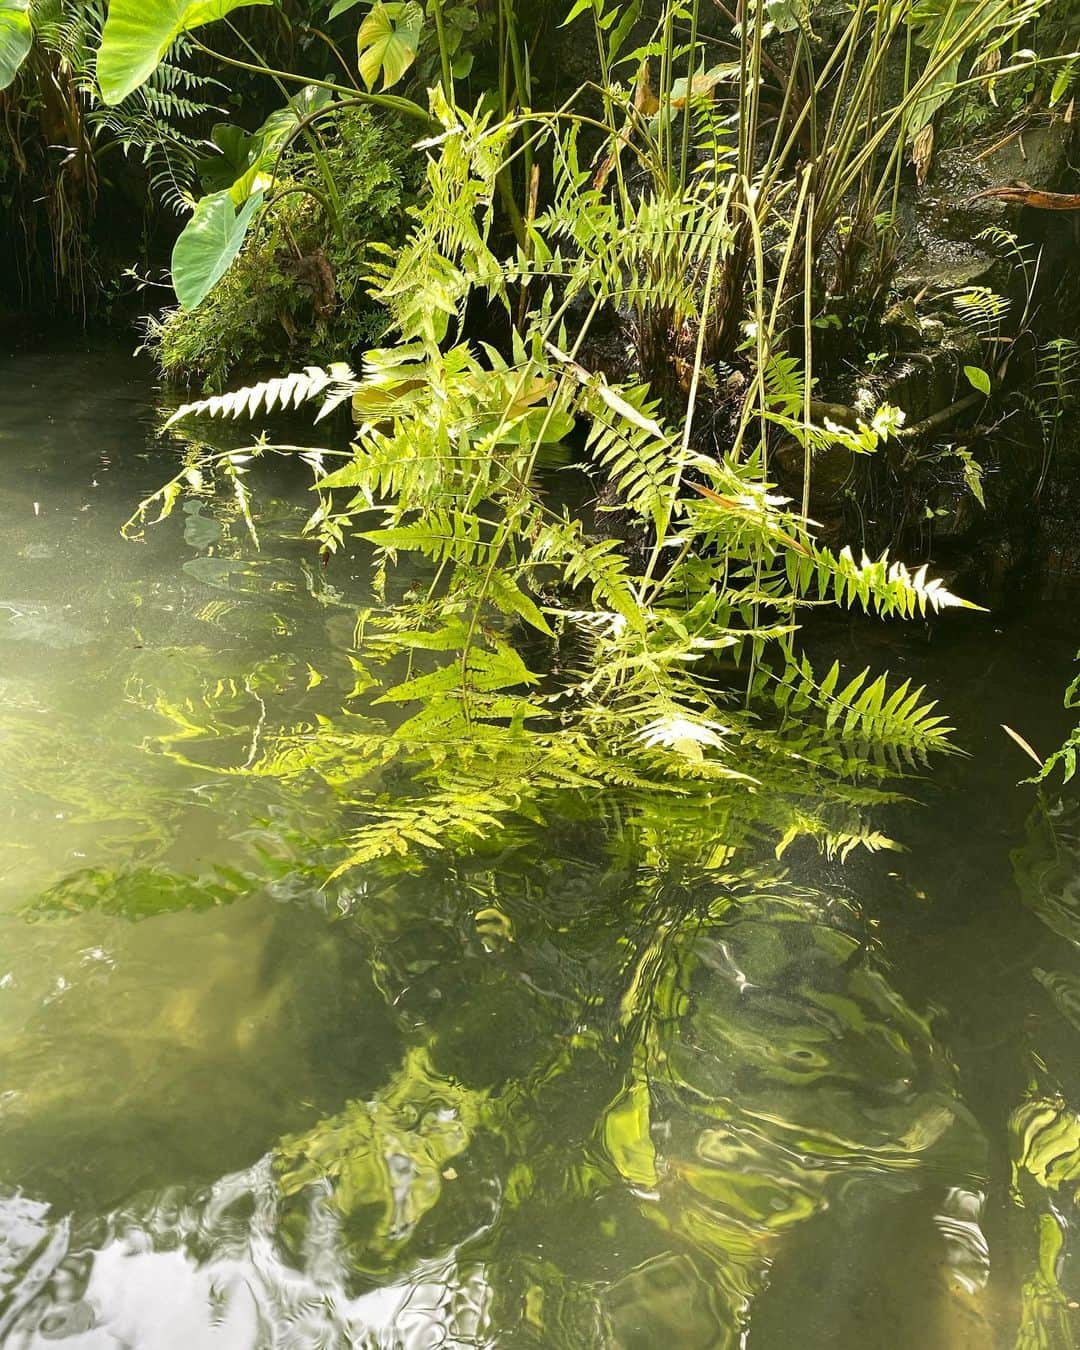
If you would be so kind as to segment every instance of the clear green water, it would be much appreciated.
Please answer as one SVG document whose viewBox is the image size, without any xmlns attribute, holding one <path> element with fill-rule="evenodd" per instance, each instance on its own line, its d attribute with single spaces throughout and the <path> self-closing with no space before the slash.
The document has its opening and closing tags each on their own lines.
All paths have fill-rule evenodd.
<svg viewBox="0 0 1080 1350">
<path fill-rule="evenodd" d="M 224 511 L 179 514 L 135 544 L 118 535 L 135 502 L 171 473 L 178 447 L 156 439 L 154 390 L 124 355 L 65 348 L 6 358 L 0 376 L 0 1341 L 13 1347 L 435 1347 L 968 1348 L 1070 1345 L 1080 1287 L 1072 1232 L 1080 1174 L 1080 825 L 1069 804 L 1038 810 L 1002 720 L 1045 749 L 1060 737 L 1076 605 L 1059 593 L 1032 610 L 923 630 L 840 633 L 851 663 L 881 662 L 934 682 L 972 755 L 949 763 L 890 824 L 911 850 L 838 866 L 799 856 L 785 882 L 727 887 L 617 868 L 597 832 L 578 824 L 491 855 L 381 882 L 363 875 L 321 885 L 348 807 L 314 775 L 259 775 L 352 691 L 347 647 L 366 572 L 360 558 L 322 568 L 299 538 L 304 481 L 281 465 L 261 469 L 258 554 Z"/>
</svg>

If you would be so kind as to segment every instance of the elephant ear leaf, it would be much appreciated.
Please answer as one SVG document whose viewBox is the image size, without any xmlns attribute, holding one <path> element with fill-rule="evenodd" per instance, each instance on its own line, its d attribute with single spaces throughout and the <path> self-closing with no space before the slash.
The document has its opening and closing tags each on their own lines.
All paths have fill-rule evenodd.
<svg viewBox="0 0 1080 1350">
<path fill-rule="evenodd" d="M 29 12 L 29 0 L 0 0 L 0 90 L 7 88 L 15 78 L 32 45 L 33 34 Z"/>
<path fill-rule="evenodd" d="M 194 214 L 177 241 L 172 254 L 173 285 L 181 306 L 188 311 L 197 308 L 235 260 L 264 194 L 260 192 L 250 197 L 237 212 L 229 191 L 225 189 L 200 200 Z"/>
<path fill-rule="evenodd" d="M 387 3 L 377 0 L 359 29 L 357 41 L 360 73 L 368 89 L 372 89 L 381 72 L 383 79 L 382 89 L 388 89 L 399 81 L 415 60 L 423 22 L 423 11 L 414 0 Z"/>
<path fill-rule="evenodd" d="M 153 72 L 177 37 L 199 26 L 222 18 L 232 11 L 245 6 L 271 4 L 274 0 L 111 0 L 98 54 L 97 75 L 103 99 L 108 104 L 115 105 L 145 82 Z"/>
</svg>

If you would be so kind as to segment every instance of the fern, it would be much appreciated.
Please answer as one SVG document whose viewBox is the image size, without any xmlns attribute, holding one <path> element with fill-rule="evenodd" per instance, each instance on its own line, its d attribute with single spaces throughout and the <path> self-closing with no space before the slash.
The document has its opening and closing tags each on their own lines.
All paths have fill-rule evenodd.
<svg viewBox="0 0 1080 1350">
<path fill-rule="evenodd" d="M 912 572 L 900 561 L 889 561 L 887 552 L 874 561 L 864 554 L 860 563 L 856 563 L 850 549 L 845 547 L 838 555 L 823 547 L 814 547 L 810 557 L 788 554 L 788 576 L 803 594 L 815 594 L 822 600 L 831 599 L 847 609 L 857 605 L 868 612 L 874 612 L 884 617 L 910 618 L 949 608 L 979 609 L 980 607 L 951 593 L 939 579 L 928 579 L 925 565 Z"/>
<path fill-rule="evenodd" d="M 171 415 L 165 424 L 166 429 L 192 416 L 206 416 L 212 418 L 253 418 L 261 412 L 266 414 L 298 408 L 303 404 L 323 397 L 323 406 L 319 415 L 324 417 L 353 393 L 357 386 L 352 370 L 345 363 L 336 363 L 328 370 L 314 366 L 231 392 L 184 404 Z"/>
<path fill-rule="evenodd" d="M 820 682 L 805 656 L 776 679 L 773 697 L 778 707 L 790 716 L 814 707 L 824 714 L 825 730 L 856 746 L 861 754 L 881 754 L 896 768 L 925 766 L 932 754 L 949 750 L 950 728 L 944 717 L 934 712 L 936 703 L 925 700 L 925 687 L 913 687 L 907 679 L 891 690 L 884 674 L 871 681 L 866 668 L 840 688 L 840 664 L 835 662 Z"/>
<path fill-rule="evenodd" d="M 1062 416 L 1074 408 L 1080 395 L 1080 344 L 1069 338 L 1059 337 L 1040 344 L 1034 399 L 1046 441 L 1053 439 Z"/>
<path fill-rule="evenodd" d="M 918 618 L 967 604 L 920 567 L 828 549 L 765 474 L 771 435 L 792 435 L 810 450 L 837 443 L 870 453 L 900 422 L 887 407 L 852 428 L 807 421 L 807 379 L 799 361 L 761 331 L 725 367 L 705 361 L 711 334 L 701 308 L 746 243 L 746 200 L 734 208 L 736 185 L 699 175 L 682 191 L 658 182 L 631 196 L 606 191 L 604 174 L 579 162 L 577 128 L 539 130 L 552 150 L 551 202 L 505 261 L 492 247 L 493 197 L 512 139 L 511 125 L 452 109 L 434 96 L 445 134 L 428 147 L 427 186 L 402 249 L 376 256 L 371 283 L 390 313 L 397 343 L 366 354 L 359 378 L 345 366 L 308 370 L 179 408 L 170 425 L 197 416 L 240 418 L 350 398 L 357 430 L 349 457 L 334 467 L 310 457 L 319 503 L 306 528 L 329 550 L 355 532 L 376 548 L 373 604 L 357 625 L 355 658 L 365 719 L 387 714 L 383 748 L 375 753 L 367 724 L 359 733 L 353 793 L 361 818 L 344 867 L 475 846 L 527 820 L 558 819 L 586 797 L 592 811 L 620 810 L 659 853 L 665 833 L 700 860 L 744 844 L 808 837 L 833 856 L 893 846 L 867 815 L 890 797 L 887 783 L 949 748 L 949 727 L 921 688 L 833 668 L 819 680 L 798 645 L 798 617 L 806 607 L 830 604 L 887 617 Z M 740 378 L 745 388 L 733 450 L 707 454 L 693 427 L 663 414 L 672 405 L 639 380 L 616 382 L 578 360 L 593 316 L 605 310 L 685 351 L 697 383 Z M 645 562 L 609 528 L 610 513 L 598 508 L 589 524 L 553 499 L 540 464 L 571 433 L 585 471 L 642 530 Z M 482 297 L 516 319 L 509 353 L 459 338 L 466 305 Z M 337 727 L 320 727 L 321 760 L 341 787 Z M 974 324 L 997 320 L 994 300 L 965 300 Z M 372 776 L 392 773 L 402 792 L 385 793 Z M 296 742 L 286 738 L 275 752 L 291 767 Z M 198 472 L 229 473 L 227 457 Z M 142 511 L 171 507 L 168 491 Z M 393 577 L 407 566 L 406 593 Z M 706 118 L 718 146 L 723 128 Z"/>
<path fill-rule="evenodd" d="M 114 147 L 146 167 L 151 194 L 168 209 L 181 213 L 191 210 L 198 195 L 198 163 L 206 151 L 205 133 L 210 120 L 224 111 L 215 101 L 227 88 L 217 79 L 198 73 L 191 63 L 192 48 L 186 38 L 177 39 L 168 55 L 140 88 L 114 108 L 100 104 L 96 81 L 96 57 L 105 20 L 105 5 L 98 0 L 63 0 L 52 14 L 45 10 L 35 15 L 35 30 L 39 41 L 56 55 L 70 74 L 85 108 L 85 121 L 100 155 Z"/>
<path fill-rule="evenodd" d="M 974 286 L 958 292 L 952 296 L 953 307 L 961 321 L 977 336 L 985 342 L 994 342 L 999 335 L 1002 322 L 1010 307 L 1009 301 L 986 286 Z"/>
</svg>

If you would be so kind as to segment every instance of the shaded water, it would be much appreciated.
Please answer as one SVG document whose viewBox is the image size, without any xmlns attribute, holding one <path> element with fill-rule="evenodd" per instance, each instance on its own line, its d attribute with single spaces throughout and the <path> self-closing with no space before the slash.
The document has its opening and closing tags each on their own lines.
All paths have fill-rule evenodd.
<svg viewBox="0 0 1080 1350">
<path fill-rule="evenodd" d="M 172 473 L 179 447 L 157 439 L 153 388 L 124 355 L 56 351 L 6 359 L 0 384 L 0 1345 L 19 1347 L 505 1347 L 973 1347 L 1070 1345 L 1080 1283 L 1070 1239 L 1080 1175 L 1080 886 L 1080 826 L 1067 805 L 1038 809 L 1002 720 L 1045 749 L 1060 740 L 1075 609 L 1059 597 L 1035 611 L 900 633 L 894 628 L 840 634 L 855 669 L 871 660 L 934 682 L 972 755 L 946 764 L 891 826 L 912 851 L 834 866 L 800 855 L 785 880 L 678 882 L 626 863 L 588 823 L 521 840 L 503 852 L 378 881 L 361 873 L 324 885 L 349 813 L 331 773 L 287 772 L 290 754 L 353 690 L 348 645 L 366 574 L 359 559 L 321 568 L 302 539 L 304 482 L 279 465 L 260 469 L 259 553 L 247 543 L 233 511 L 188 508 L 134 544 L 118 534 L 136 502 Z"/>
</svg>

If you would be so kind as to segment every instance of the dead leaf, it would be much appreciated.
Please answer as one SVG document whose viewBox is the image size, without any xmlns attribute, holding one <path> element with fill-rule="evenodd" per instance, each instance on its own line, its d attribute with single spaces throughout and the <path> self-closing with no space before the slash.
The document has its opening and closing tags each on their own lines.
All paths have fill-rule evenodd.
<svg viewBox="0 0 1080 1350">
<path fill-rule="evenodd" d="M 1026 184 L 1017 184 L 1009 186 L 988 189 L 974 196 L 971 201 L 988 198 L 1017 204 L 1043 210 L 1066 211 L 1080 210 L 1080 194 L 1071 194 L 1050 192 L 1032 188 Z"/>
<path fill-rule="evenodd" d="M 644 117 L 651 117 L 659 110 L 659 101 L 651 86 L 651 72 L 649 59 L 644 59 L 640 66 L 636 83 L 633 104 L 634 109 Z"/>
<path fill-rule="evenodd" d="M 1043 767 L 1043 761 L 1025 738 L 1006 724 L 1001 724 L 1002 728 L 1011 739 L 1038 765 L 1040 769 Z"/>
<path fill-rule="evenodd" d="M 934 143 L 934 127 L 932 122 L 928 122 L 919 131 L 914 140 L 912 151 L 912 159 L 916 172 L 917 183 L 920 187 L 924 185 L 927 179 L 932 160 Z"/>
<path fill-rule="evenodd" d="M 991 75 L 1001 67 L 1001 47 L 996 47 L 991 50 L 982 54 L 972 65 L 971 72 L 973 76 L 986 76 Z"/>
</svg>

